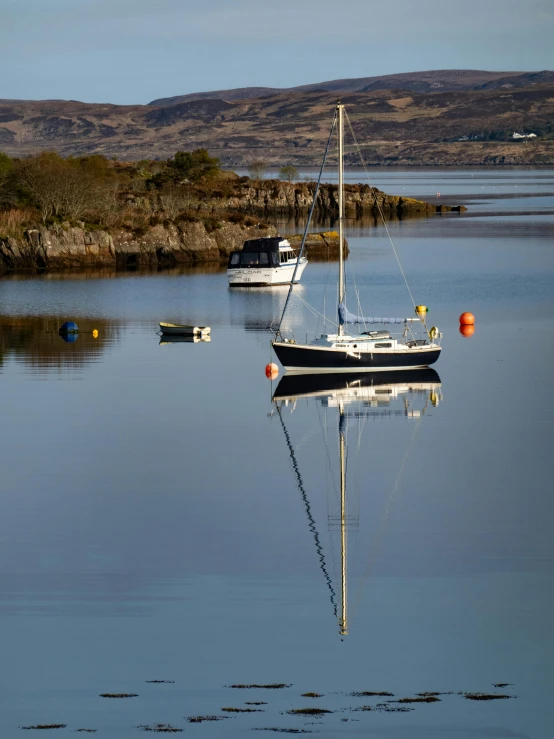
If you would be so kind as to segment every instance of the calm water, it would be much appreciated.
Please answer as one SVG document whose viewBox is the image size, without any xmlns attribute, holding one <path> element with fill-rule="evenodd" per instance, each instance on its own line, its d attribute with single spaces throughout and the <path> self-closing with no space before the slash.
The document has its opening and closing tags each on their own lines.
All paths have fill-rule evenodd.
<svg viewBox="0 0 554 739">
<path fill-rule="evenodd" d="M 225 272 L 217 269 L 160 274 L 72 275 L 0 280 L 0 384 L 2 393 L 0 531 L 0 613 L 3 635 L 0 692 L 0 737 L 20 737 L 22 726 L 67 723 L 50 737 L 85 728 L 112 739 L 136 736 L 139 725 L 170 724 L 195 737 L 244 737 L 254 728 L 297 728 L 321 737 L 523 737 L 546 739 L 554 735 L 551 695 L 554 682 L 554 505 L 552 484 L 554 317 L 554 172 L 543 170 L 376 172 L 374 184 L 388 192 L 468 204 L 467 214 L 392 222 L 389 227 L 416 300 L 430 306 L 429 320 L 444 332 L 444 351 L 433 376 L 378 379 L 344 398 L 347 457 L 347 636 L 341 637 L 341 562 L 339 510 L 339 403 L 336 391 L 272 403 L 272 394 L 289 392 L 263 376 L 271 355 L 267 327 L 280 313 L 286 290 L 228 291 Z M 354 274 L 364 310 L 377 314 L 407 315 L 411 305 L 382 228 L 367 223 L 350 225 L 348 272 Z M 311 263 L 298 293 L 320 310 L 335 303 L 335 264 Z M 208 323 L 212 328 L 211 343 L 166 343 L 155 334 L 159 320 Z M 425 691 L 452 692 L 433 704 L 385 704 L 414 711 L 354 711 Z M 245 708 L 245 701 L 264 701 L 256 713 L 231 713 L 221 722 L 187 723 L 190 715 L 225 715 L 224 707 Z M 298 332 L 317 323 L 297 300 L 288 319 Z M 476 332 L 469 340 L 458 333 L 458 315 L 465 309 L 476 314 Z M 70 318 L 83 330 L 75 343 L 63 342 L 56 328 Z M 288 715 L 287 710 L 317 706 L 334 712 L 320 718 Z M 517 697 L 490 701 L 466 700 L 464 692 L 495 692 Z M 230 684 L 290 684 L 286 689 L 231 689 Z M 359 691 L 389 691 L 394 697 L 354 697 Z M 105 699 L 99 693 L 137 693 L 137 698 Z M 324 694 L 320 699 L 300 697 L 309 690 Z"/>
</svg>

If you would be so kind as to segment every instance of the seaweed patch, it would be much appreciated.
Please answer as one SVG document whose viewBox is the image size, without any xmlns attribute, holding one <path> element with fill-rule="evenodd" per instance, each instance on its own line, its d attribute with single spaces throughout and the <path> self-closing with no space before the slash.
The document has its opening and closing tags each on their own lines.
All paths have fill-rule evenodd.
<svg viewBox="0 0 554 739">
<path fill-rule="evenodd" d="M 120 699 L 127 698 L 138 697 L 138 694 L 134 693 L 104 693 L 99 695 L 101 696 L 99 697 L 108 698 L 115 698 Z"/>
<path fill-rule="evenodd" d="M 327 709 L 315 708 L 303 708 L 299 709 L 293 709 L 286 711 L 287 714 L 294 715 L 320 715 L 333 713 L 333 711 Z"/>
<path fill-rule="evenodd" d="M 142 725 L 137 728 L 147 732 L 166 733 L 175 733 L 182 732 L 183 729 L 172 726 L 168 724 L 159 724 L 147 725 Z"/>
<path fill-rule="evenodd" d="M 499 694 L 477 693 L 463 693 L 464 697 L 469 700 L 479 701 L 494 700 L 509 699 L 515 697 L 505 694 Z"/>
<path fill-rule="evenodd" d="M 68 725 L 64 724 L 37 724 L 39 725 L 22 726 L 21 728 L 25 730 L 36 730 L 57 729 L 64 728 Z"/>
<path fill-rule="evenodd" d="M 280 689 L 287 688 L 292 686 L 292 684 L 275 683 L 273 684 L 234 684 L 226 687 L 237 689 Z"/>
<path fill-rule="evenodd" d="M 390 704 L 384 703 L 386 704 L 377 704 L 374 709 L 375 710 L 381 712 L 392 712 L 390 713 L 399 712 L 408 712 L 416 709 L 405 706 L 394 706 Z"/>
<path fill-rule="evenodd" d="M 283 733 L 292 733 L 296 734 L 301 733 L 314 733 L 309 730 L 294 728 L 265 727 L 258 728 L 253 728 L 252 731 L 267 731 Z"/>
<path fill-rule="evenodd" d="M 263 712 L 263 709 L 243 708 L 228 707 L 224 707 L 220 709 L 225 712 L 240 713 L 241 713 Z"/>
<path fill-rule="evenodd" d="M 412 703 L 431 703 L 438 702 L 442 700 L 435 695 L 427 694 L 429 695 L 419 695 L 416 697 L 409 697 L 396 700 L 391 702 L 403 704 Z"/>
<path fill-rule="evenodd" d="M 198 716 L 191 716 L 186 719 L 191 723 L 200 723 L 206 721 L 218 721 L 223 720 L 231 718 L 227 716 L 207 715 L 200 715 Z"/>
<path fill-rule="evenodd" d="M 317 698 L 324 697 L 323 694 L 320 694 L 316 692 L 308 692 L 300 695 L 302 696 L 300 697 L 304 697 Z"/>
<path fill-rule="evenodd" d="M 394 697 L 394 694 L 389 692 L 383 691 L 376 692 L 374 691 L 362 691 L 360 692 L 354 692 L 350 693 L 351 696 L 356 697 Z"/>
</svg>

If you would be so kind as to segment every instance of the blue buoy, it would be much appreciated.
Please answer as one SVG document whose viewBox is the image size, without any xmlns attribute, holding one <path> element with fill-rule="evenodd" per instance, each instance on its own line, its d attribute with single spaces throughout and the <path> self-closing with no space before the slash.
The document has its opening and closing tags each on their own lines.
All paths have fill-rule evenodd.
<svg viewBox="0 0 554 739">
<path fill-rule="evenodd" d="M 70 333 L 60 333 L 59 335 L 62 340 L 67 343 L 73 343 L 77 341 L 79 337 L 79 333 L 77 332 L 74 332 Z"/>
<path fill-rule="evenodd" d="M 76 323 L 72 321 L 66 321 L 59 329 L 59 334 L 62 335 L 73 334 L 78 333 L 79 329 Z"/>
</svg>

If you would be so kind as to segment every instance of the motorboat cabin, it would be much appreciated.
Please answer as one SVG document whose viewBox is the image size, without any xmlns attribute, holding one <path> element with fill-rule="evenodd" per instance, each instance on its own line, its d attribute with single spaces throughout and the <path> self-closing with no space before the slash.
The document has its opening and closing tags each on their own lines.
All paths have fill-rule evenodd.
<svg viewBox="0 0 554 739">
<path fill-rule="evenodd" d="M 289 241 L 279 236 L 274 237 L 264 237 L 245 241 L 242 250 L 232 252 L 229 259 L 227 272 L 230 286 L 249 287 L 280 285 L 290 284 L 293 278 L 298 282 L 308 262 L 307 258 L 303 257 L 299 259 L 296 251 L 292 249 Z"/>
</svg>

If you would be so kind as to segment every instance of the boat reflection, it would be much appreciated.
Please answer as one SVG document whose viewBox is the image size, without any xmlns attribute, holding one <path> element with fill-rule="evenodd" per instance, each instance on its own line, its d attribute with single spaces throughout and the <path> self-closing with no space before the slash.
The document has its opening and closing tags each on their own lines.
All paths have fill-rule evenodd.
<svg viewBox="0 0 554 739">
<path fill-rule="evenodd" d="M 185 336 L 183 335 L 162 335 L 159 341 L 159 345 L 162 346 L 181 343 L 205 343 L 211 341 L 211 337 L 209 334 L 204 336 L 196 335 Z"/>
<path fill-rule="evenodd" d="M 357 427 L 356 440 L 356 453 L 360 448 L 361 433 L 367 421 L 373 421 L 400 418 L 419 424 L 429 407 L 437 407 L 442 399 L 440 377 L 434 369 L 425 368 L 416 370 L 354 374 L 326 374 L 286 373 L 279 382 L 273 396 L 274 405 L 282 426 L 298 488 L 304 503 L 311 533 L 314 537 L 319 564 L 330 592 L 330 598 L 341 636 L 348 635 L 347 583 L 348 529 L 357 523 L 355 516 L 349 515 L 347 497 L 348 430 L 351 425 Z M 329 530 L 340 530 L 340 582 L 335 589 L 329 570 L 307 490 L 301 473 L 296 451 L 285 423 L 285 411 L 295 412 L 298 401 L 304 399 L 312 400 L 327 410 L 337 411 L 336 426 L 338 449 L 339 515 L 328 515 Z M 402 461 L 396 477 L 395 494 L 410 450 L 406 450 L 397 450 Z M 325 438 L 326 457 L 330 462 L 330 452 Z"/>
</svg>

